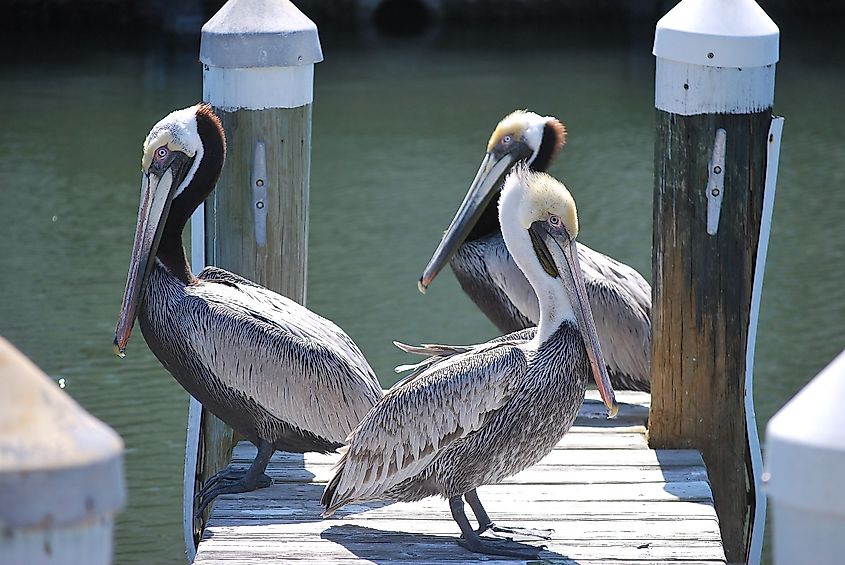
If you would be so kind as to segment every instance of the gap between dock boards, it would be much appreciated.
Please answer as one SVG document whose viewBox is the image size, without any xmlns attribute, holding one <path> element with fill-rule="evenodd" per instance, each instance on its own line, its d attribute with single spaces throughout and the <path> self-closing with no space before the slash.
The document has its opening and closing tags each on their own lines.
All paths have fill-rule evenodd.
<svg viewBox="0 0 845 565">
<path fill-rule="evenodd" d="M 499 523 L 556 530 L 541 557 L 551 563 L 593 565 L 632 563 L 638 565 L 711 565 L 726 562 L 706 470 L 698 452 L 693 450 L 649 450 L 645 436 L 649 394 L 617 391 L 621 411 L 616 419 L 608 421 L 596 391 L 590 391 L 573 428 L 546 459 L 498 485 L 482 486 L 478 491 L 492 517 Z M 243 494 L 221 496 L 216 502 L 193 563 L 200 565 L 231 563 L 257 563 L 409 565 L 413 563 L 481 563 L 497 565 L 522 561 L 472 554 L 454 543 L 459 531 L 444 500 L 435 497 L 414 503 L 376 503 L 345 506 L 331 519 L 321 520 L 319 498 L 338 455 L 275 453 L 267 471 L 275 483 L 269 488 Z M 243 441 L 234 450 L 232 465 L 246 467 L 255 455 L 255 447 Z"/>
</svg>

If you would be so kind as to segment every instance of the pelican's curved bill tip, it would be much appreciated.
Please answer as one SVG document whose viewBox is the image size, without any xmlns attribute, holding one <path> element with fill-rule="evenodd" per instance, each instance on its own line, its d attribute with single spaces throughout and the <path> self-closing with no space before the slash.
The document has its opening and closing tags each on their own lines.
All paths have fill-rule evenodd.
<svg viewBox="0 0 845 565">
<path fill-rule="evenodd" d="M 423 283 L 422 277 L 418 282 L 418 289 L 421 294 L 426 294 L 427 289 L 427 285 Z"/>
<path fill-rule="evenodd" d="M 123 358 L 125 357 L 125 347 L 120 347 L 116 338 L 113 342 L 113 351 L 118 357 Z"/>
<path fill-rule="evenodd" d="M 618 405 L 615 400 L 614 400 L 612 404 L 608 409 L 608 414 L 607 418 L 612 419 L 616 417 L 619 411 L 619 409 Z"/>
</svg>

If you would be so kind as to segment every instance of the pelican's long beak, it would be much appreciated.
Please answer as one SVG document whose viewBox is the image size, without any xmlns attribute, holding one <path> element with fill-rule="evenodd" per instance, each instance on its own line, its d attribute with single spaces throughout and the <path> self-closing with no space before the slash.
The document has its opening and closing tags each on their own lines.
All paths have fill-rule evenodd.
<svg viewBox="0 0 845 565">
<path fill-rule="evenodd" d="M 132 329 L 166 221 L 175 190 L 178 184 L 173 176 L 173 167 L 168 167 L 159 178 L 155 173 L 145 173 L 142 178 L 141 196 L 135 236 L 125 290 L 119 319 L 117 324 L 113 346 L 114 352 L 122 358 Z"/>
<path fill-rule="evenodd" d="M 488 152 L 483 160 L 477 173 L 462 203 L 420 278 L 418 284 L 419 290 L 423 293 L 465 240 L 468 235 L 491 200 L 496 196 L 498 183 L 515 162 L 518 156 L 509 153 L 499 158 Z"/>
<path fill-rule="evenodd" d="M 551 276 L 555 270 L 565 286 L 585 344 L 593 375 L 602 399 L 608 411 L 608 417 L 613 418 L 619 412 L 613 389 L 610 382 L 605 361 L 600 346 L 593 316 L 586 292 L 583 273 L 580 268 L 575 238 L 570 238 L 565 229 L 559 234 L 550 233 L 541 222 L 535 222 L 529 229 L 534 246 L 543 267 Z M 543 257 L 544 251 L 551 256 Z"/>
</svg>

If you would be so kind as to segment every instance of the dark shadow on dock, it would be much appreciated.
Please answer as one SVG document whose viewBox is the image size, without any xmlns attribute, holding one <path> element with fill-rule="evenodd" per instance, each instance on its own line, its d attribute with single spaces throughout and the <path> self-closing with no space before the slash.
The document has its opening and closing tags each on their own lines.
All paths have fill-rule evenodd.
<svg viewBox="0 0 845 565">
<path fill-rule="evenodd" d="M 674 495 L 680 501 L 697 503 L 713 507 L 714 503 L 710 483 L 705 464 L 698 450 L 690 448 L 685 449 L 656 449 L 654 452 L 664 479 L 663 490 L 668 493 Z"/>
<path fill-rule="evenodd" d="M 281 524 L 299 522 L 315 522 L 323 520 L 321 513 L 323 509 L 319 502 L 325 485 L 312 482 L 316 476 L 305 467 L 304 453 L 275 452 L 266 471 L 273 481 L 271 486 L 246 493 L 220 496 L 214 503 L 212 518 L 213 522 L 229 524 L 253 520 L 257 512 L 262 516 L 258 522 L 262 524 Z M 233 458 L 228 467 L 238 469 L 246 469 L 251 461 L 254 448 L 242 449 L 248 442 L 240 442 L 233 454 Z M 235 505 L 239 510 L 248 509 L 248 513 L 241 516 L 239 512 L 232 509 Z M 207 530 L 204 537 L 212 537 L 212 533 Z"/>
<path fill-rule="evenodd" d="M 296 453 L 279 451 L 274 454 L 268 466 L 268 470 L 272 470 L 274 483 L 311 483 L 315 477 L 314 473 L 305 468 L 305 458 L 303 453 Z"/>
<path fill-rule="evenodd" d="M 396 503 L 396 501 L 386 500 L 378 500 L 376 501 L 370 501 L 362 503 L 351 503 L 339 509 L 328 519 L 341 519 L 349 517 L 354 517 L 358 514 L 372 510 L 386 507 Z"/>
<path fill-rule="evenodd" d="M 647 422 L 649 414 L 649 407 L 641 404 L 619 401 L 619 413 L 614 419 L 607 418 L 607 410 L 603 403 L 587 397 L 584 401 L 573 426 L 583 426 L 609 428 L 640 426 Z"/>
<path fill-rule="evenodd" d="M 321 538 L 328 540 L 343 546 L 357 557 L 375 563 L 392 563 L 398 560 L 425 563 L 437 563 L 458 562 L 462 563 L 511 560 L 509 558 L 484 555 L 471 552 L 457 544 L 457 524 L 455 535 L 437 535 L 398 531 L 386 531 L 352 524 L 333 525 L 321 533 Z M 560 564 L 577 565 L 578 562 L 554 551 L 542 550 L 539 560 L 532 560 L 528 563 L 542 563 L 547 561 Z M 525 560 L 512 559 L 516 563 L 524 563 Z M 409 530 L 413 530 L 413 522 L 409 522 Z"/>
<path fill-rule="evenodd" d="M 248 493 L 221 496 L 219 500 L 223 501 L 219 508 L 215 508 L 213 516 L 215 522 L 230 524 L 244 522 L 257 522 L 261 524 L 288 524 L 300 522 L 316 522 L 324 520 L 321 514 L 324 509 L 319 502 L 326 484 L 322 482 L 314 482 L 316 475 L 306 467 L 304 454 L 287 452 L 275 452 L 266 471 L 273 481 L 271 486 Z M 375 501 L 366 503 L 350 504 L 340 509 L 332 518 L 353 517 L 357 514 L 390 505 L 393 501 Z M 247 468 L 254 455 L 254 448 L 246 442 L 241 442 L 235 449 L 229 468 Z M 247 513 L 238 513 L 232 508 L 233 504 Z M 254 517 L 260 515 L 259 520 Z"/>
</svg>

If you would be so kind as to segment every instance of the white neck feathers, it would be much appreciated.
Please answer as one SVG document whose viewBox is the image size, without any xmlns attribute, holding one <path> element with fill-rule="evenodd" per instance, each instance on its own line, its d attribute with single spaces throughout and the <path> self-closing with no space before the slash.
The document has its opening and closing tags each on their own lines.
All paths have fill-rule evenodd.
<svg viewBox="0 0 845 565">
<path fill-rule="evenodd" d="M 203 145 L 200 143 L 197 148 L 193 162 L 184 179 L 178 188 L 173 197 L 179 196 L 190 183 L 197 171 L 202 161 L 204 153 Z"/>
<path fill-rule="evenodd" d="M 511 175 L 507 180 L 503 189 L 499 205 L 500 222 L 504 241 L 515 262 L 525 275 L 535 292 L 539 301 L 540 318 L 535 339 L 537 345 L 547 340 L 560 326 L 565 321 L 575 321 L 576 319 L 566 288 L 561 280 L 547 274 L 538 260 L 527 228 L 520 219 L 524 217 L 537 217 L 527 210 L 531 205 L 527 200 L 523 186 Z M 566 272 L 560 276 L 569 276 Z"/>
<path fill-rule="evenodd" d="M 523 135 L 526 142 L 533 152 L 531 156 L 528 160 L 529 163 L 533 163 L 537 156 L 541 148 L 545 125 L 545 119 L 533 113 L 534 117 L 526 128 Z"/>
</svg>

